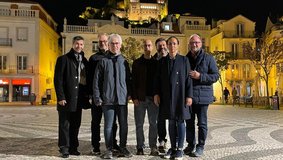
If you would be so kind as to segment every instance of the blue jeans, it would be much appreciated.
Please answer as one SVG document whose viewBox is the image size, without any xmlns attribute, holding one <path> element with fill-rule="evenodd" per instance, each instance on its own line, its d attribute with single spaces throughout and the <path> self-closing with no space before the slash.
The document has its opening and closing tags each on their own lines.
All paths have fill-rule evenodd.
<svg viewBox="0 0 283 160">
<path fill-rule="evenodd" d="M 102 107 L 100 106 L 93 105 L 91 109 L 91 114 L 92 118 L 91 123 L 91 141 L 93 148 L 99 149 L 100 145 L 100 139 L 101 141 L 100 132 L 100 127 L 102 116 Z M 113 143 L 116 144 L 117 142 L 116 137 L 117 125 L 115 117 L 114 119 L 113 130 Z"/>
<path fill-rule="evenodd" d="M 198 128 L 198 142 L 197 147 L 204 148 L 206 137 L 207 139 L 207 129 L 208 131 L 207 122 L 207 118 L 208 104 L 193 104 L 192 107 L 192 115 L 191 119 L 186 121 L 186 140 L 189 146 L 193 147 L 196 145 L 195 128 L 195 115 L 197 116 L 198 122 L 197 124 Z"/>
<path fill-rule="evenodd" d="M 175 149 L 176 147 L 176 141 L 178 141 L 178 145 L 177 147 L 178 149 L 182 149 L 184 145 L 184 142 L 186 130 L 185 121 L 183 120 L 169 120 L 169 134 L 171 146 L 171 148 Z M 177 130 L 176 128 L 177 126 Z"/>
<path fill-rule="evenodd" d="M 146 111 L 147 111 L 149 124 L 149 136 L 148 134 L 149 140 L 149 144 L 150 148 L 156 148 L 157 138 L 157 124 L 159 108 L 154 104 L 153 99 L 152 97 L 146 97 L 146 100 L 144 101 L 139 101 L 139 105 L 138 106 L 134 106 L 134 112 L 136 128 L 136 135 L 137 145 L 137 149 L 140 149 L 144 147 L 145 138 L 144 137 L 144 132 L 143 128 Z"/>
<path fill-rule="evenodd" d="M 113 147 L 113 123 L 115 119 L 115 115 L 117 115 L 119 124 L 119 131 L 120 143 L 120 147 L 122 148 L 126 147 L 127 142 L 128 126 L 127 115 L 128 117 L 128 109 L 127 105 L 110 105 L 108 106 L 102 106 L 102 110 L 104 114 L 104 132 L 105 142 L 107 150 L 111 150 Z"/>
</svg>

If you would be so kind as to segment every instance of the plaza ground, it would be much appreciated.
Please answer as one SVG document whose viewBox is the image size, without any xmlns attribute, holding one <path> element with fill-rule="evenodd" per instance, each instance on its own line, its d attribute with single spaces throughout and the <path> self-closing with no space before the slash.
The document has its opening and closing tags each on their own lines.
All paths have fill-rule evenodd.
<svg viewBox="0 0 283 160">
<path fill-rule="evenodd" d="M 209 128 L 207 142 L 204 154 L 201 158 L 196 158 L 185 156 L 185 159 L 232 160 L 248 160 L 252 159 L 265 160 L 279 160 L 283 159 L 283 110 L 269 110 L 240 106 L 242 107 L 227 105 L 211 105 L 209 108 Z M 19 104 L 0 105 L 0 159 L 17 160 L 21 159 L 28 160 L 32 159 L 37 160 L 60 159 L 57 146 L 58 114 L 54 105 L 49 105 L 31 106 L 27 103 L 17 103 Z M 90 110 L 84 110 L 82 124 L 79 136 L 81 156 L 70 156 L 70 159 L 78 159 L 82 160 L 95 159 L 102 159 L 98 156 L 92 155 L 91 150 L 90 136 L 91 132 L 90 127 L 90 123 L 91 119 Z M 133 155 L 136 151 L 135 149 L 136 141 L 134 119 L 133 105 L 129 104 L 129 121 L 128 146 Z M 141 156 L 135 155 L 131 159 L 162 159 L 162 156 L 158 157 L 149 156 L 150 149 L 145 150 L 147 155 Z M 148 129 L 147 120 L 144 128 L 146 133 L 145 134 L 147 141 Z M 101 144 L 101 150 L 105 151 L 104 143 Z M 101 130 L 102 142 L 104 142 L 103 134 Z M 122 160 L 126 158 L 116 158 Z M 101 127 L 103 128 L 103 119 Z M 148 140 L 146 144 L 148 147 Z M 169 143 L 166 145 L 169 147 Z"/>
</svg>

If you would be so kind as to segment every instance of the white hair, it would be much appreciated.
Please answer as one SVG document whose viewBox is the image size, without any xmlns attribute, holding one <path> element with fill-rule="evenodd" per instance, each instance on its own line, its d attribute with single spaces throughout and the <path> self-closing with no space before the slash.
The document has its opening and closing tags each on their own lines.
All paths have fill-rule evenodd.
<svg viewBox="0 0 283 160">
<path fill-rule="evenodd" d="M 122 39 L 120 35 L 118 34 L 111 34 L 108 39 L 109 43 L 112 43 L 113 38 L 117 38 L 119 43 L 122 44 Z"/>
</svg>

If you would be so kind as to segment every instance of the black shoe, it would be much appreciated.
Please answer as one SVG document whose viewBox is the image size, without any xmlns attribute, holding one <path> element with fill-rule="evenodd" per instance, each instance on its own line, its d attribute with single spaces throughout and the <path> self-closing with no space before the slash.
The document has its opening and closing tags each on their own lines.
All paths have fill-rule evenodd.
<svg viewBox="0 0 283 160">
<path fill-rule="evenodd" d="M 188 155 L 192 155 L 193 152 L 195 148 L 190 146 L 189 144 L 183 151 L 184 151 L 184 154 Z"/>
<path fill-rule="evenodd" d="M 101 154 L 100 149 L 95 147 L 94 149 L 93 147 L 93 154 L 96 155 L 100 155 Z"/>
<path fill-rule="evenodd" d="M 68 158 L 69 156 L 68 148 L 60 148 L 59 152 L 60 152 L 62 158 Z"/>
<path fill-rule="evenodd" d="M 124 148 L 121 148 L 120 151 L 120 156 L 124 157 L 129 158 L 133 156 L 128 150 L 125 146 Z"/>
<path fill-rule="evenodd" d="M 195 152 L 192 153 L 192 156 L 195 157 L 201 157 L 203 155 L 203 151 L 204 149 L 200 147 L 197 147 Z"/>
<path fill-rule="evenodd" d="M 61 153 L 61 157 L 64 158 L 68 158 L 69 156 L 69 154 L 67 153 L 63 153 L 65 154 Z"/>
<path fill-rule="evenodd" d="M 74 155 L 79 156 L 81 153 L 79 151 L 75 150 L 70 150 L 69 153 L 70 155 Z"/>
<path fill-rule="evenodd" d="M 120 149 L 119 145 L 115 144 L 114 143 L 112 150 L 116 151 L 120 151 Z"/>
<path fill-rule="evenodd" d="M 138 148 L 140 149 L 137 149 L 137 151 L 136 155 L 144 155 L 144 152 L 142 148 Z"/>
</svg>

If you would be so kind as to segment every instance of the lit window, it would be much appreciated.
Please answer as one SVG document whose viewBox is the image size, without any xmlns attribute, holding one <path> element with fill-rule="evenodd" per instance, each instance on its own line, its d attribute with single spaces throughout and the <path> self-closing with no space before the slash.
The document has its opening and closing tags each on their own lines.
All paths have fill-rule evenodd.
<svg viewBox="0 0 283 160">
<path fill-rule="evenodd" d="M 170 30 L 170 25 L 169 24 L 165 24 L 164 26 L 164 30 L 168 30 L 166 31 Z"/>
</svg>

